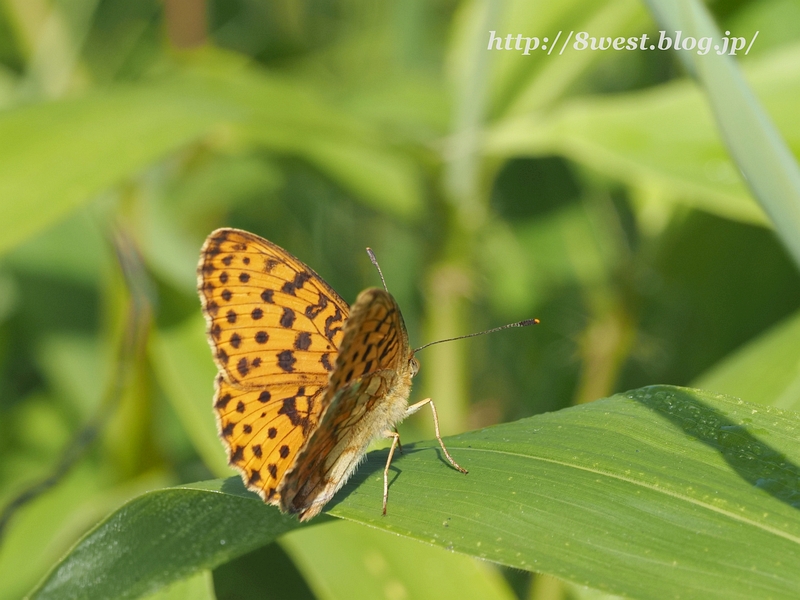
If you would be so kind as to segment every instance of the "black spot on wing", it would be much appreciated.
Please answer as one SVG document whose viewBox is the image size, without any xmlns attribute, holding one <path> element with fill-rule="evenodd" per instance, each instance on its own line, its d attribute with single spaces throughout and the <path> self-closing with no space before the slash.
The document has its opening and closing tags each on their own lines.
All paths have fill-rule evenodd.
<svg viewBox="0 0 800 600">
<path fill-rule="evenodd" d="M 304 423 L 304 418 L 300 416 L 296 406 L 296 398 L 295 396 L 283 399 L 283 405 L 278 412 L 278 414 L 286 415 L 290 420 L 293 426 L 298 426 Z"/>
<path fill-rule="evenodd" d="M 296 316 L 294 312 L 291 308 L 285 307 L 283 309 L 283 313 L 280 319 L 280 325 L 285 328 L 291 328 L 294 323 Z"/>
<path fill-rule="evenodd" d="M 280 352 L 277 356 L 278 362 L 278 366 L 285 372 L 293 372 L 296 361 L 292 351 L 287 350 Z"/>
<path fill-rule="evenodd" d="M 237 370 L 242 377 L 246 376 L 249 371 L 249 369 L 246 357 L 242 357 L 237 364 Z"/>
<path fill-rule="evenodd" d="M 313 319 L 321 313 L 327 306 L 329 302 L 329 298 L 324 294 L 320 292 L 319 295 L 319 299 L 318 303 L 314 305 L 310 305 L 306 307 L 305 314 L 309 319 Z"/>
<path fill-rule="evenodd" d="M 325 335 L 327 339 L 332 341 L 334 335 L 340 331 L 341 331 L 341 326 L 337 327 L 333 327 L 337 323 L 342 323 L 343 317 L 340 308 L 337 306 L 334 314 L 326 318 L 325 327 Z"/>
<path fill-rule="evenodd" d="M 298 350 L 308 350 L 311 344 L 311 338 L 309 332 L 299 332 L 296 337 L 294 343 L 294 348 Z"/>
<path fill-rule="evenodd" d="M 295 295 L 295 291 L 302 288 L 305 282 L 307 282 L 311 277 L 309 273 L 303 272 L 299 272 L 295 274 L 293 281 L 286 281 L 283 285 L 281 289 L 282 292 L 292 295 Z"/>
<path fill-rule="evenodd" d="M 215 404 L 216 409 L 225 409 L 227 405 L 231 399 L 231 394 L 224 394 L 219 398 Z"/>
</svg>

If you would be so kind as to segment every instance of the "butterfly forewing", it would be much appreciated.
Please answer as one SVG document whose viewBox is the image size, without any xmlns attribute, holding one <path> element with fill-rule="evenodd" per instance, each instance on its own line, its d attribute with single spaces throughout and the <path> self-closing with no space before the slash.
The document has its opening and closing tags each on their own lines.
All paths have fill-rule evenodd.
<svg viewBox="0 0 800 600">
<path fill-rule="evenodd" d="M 364 455 L 369 443 L 399 422 L 405 413 L 413 374 L 409 365 L 410 353 L 406 330 L 396 302 L 386 291 L 374 288 L 361 292 L 344 327 L 345 334 L 323 403 L 325 407 L 320 422 L 279 487 L 282 509 L 300 513 L 302 521 L 312 518 L 346 481 Z"/>
<path fill-rule="evenodd" d="M 343 325 L 349 314 L 348 305 L 311 269 L 283 249 L 255 235 L 235 229 L 221 229 L 212 233 L 204 244 L 198 269 L 198 287 L 208 328 L 208 338 L 220 373 L 217 378 L 214 404 L 220 435 L 227 447 L 230 463 L 240 471 L 248 487 L 260 493 L 267 502 L 277 503 L 279 499 L 275 490 L 300 449 L 318 425 L 330 373 L 334 367 L 344 334 Z"/>
<path fill-rule="evenodd" d="M 224 373 L 228 382 L 246 387 L 255 387 L 277 382 L 288 383 L 304 381 L 325 383 L 333 366 L 343 335 L 342 326 L 348 314 L 347 304 L 310 268 L 279 247 L 250 233 L 232 229 L 222 229 L 214 232 L 208 237 L 202 251 L 199 269 L 199 288 L 208 325 L 209 339 L 218 368 Z"/>
</svg>

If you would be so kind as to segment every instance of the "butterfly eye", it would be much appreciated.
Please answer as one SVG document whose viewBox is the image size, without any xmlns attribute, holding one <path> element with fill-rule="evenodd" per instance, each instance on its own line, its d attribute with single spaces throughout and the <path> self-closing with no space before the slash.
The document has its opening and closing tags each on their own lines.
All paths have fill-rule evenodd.
<svg viewBox="0 0 800 600">
<path fill-rule="evenodd" d="M 416 358 L 412 356 L 409 360 L 409 366 L 412 378 L 416 375 L 419 370 L 420 365 L 419 364 Z"/>
</svg>

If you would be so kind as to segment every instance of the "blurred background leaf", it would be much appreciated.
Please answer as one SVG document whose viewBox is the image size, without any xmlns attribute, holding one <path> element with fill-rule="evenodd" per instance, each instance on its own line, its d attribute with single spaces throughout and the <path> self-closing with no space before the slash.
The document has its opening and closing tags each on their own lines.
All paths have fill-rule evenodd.
<svg viewBox="0 0 800 600">
<path fill-rule="evenodd" d="M 408 325 L 412 346 L 533 316 L 543 321 L 536 327 L 425 349 L 413 398 L 435 397 L 443 429 L 452 434 L 560 409 L 652 383 L 688 384 L 798 411 L 800 276 L 787 248 L 800 237 L 787 188 L 756 185 L 756 180 L 792 182 L 792 156 L 800 154 L 798 4 L 793 0 L 718 0 L 708 6 L 717 29 L 758 41 L 736 64 L 717 58 L 662 52 L 532 52 L 486 50 L 490 33 L 546 37 L 572 30 L 599 36 L 659 36 L 673 3 L 626 0 L 571 0 L 567 2 L 414 0 L 393 4 L 320 0 L 25 0 L 1 0 L 0 16 L 0 507 L 51 475 L 67 447 L 101 414 L 114 380 L 131 296 L 114 231 L 127 231 L 153 311 L 144 350 L 132 360 L 130 380 L 97 437 L 58 484 L 11 513 L 0 538 L 0 599 L 22 596 L 100 518 L 144 491 L 229 474 L 210 408 L 214 368 L 203 335 L 194 279 L 198 250 L 205 236 L 217 226 L 241 227 L 274 241 L 307 262 L 349 301 L 378 279 L 363 250 L 373 246 Z M 243 575 L 255 565 L 280 577 L 291 597 L 326 597 L 369 568 L 357 556 L 383 556 L 397 571 L 374 570 L 364 590 L 418 590 L 418 582 L 379 535 L 323 523 L 319 539 L 304 530 L 199 574 L 162 594 L 231 598 L 260 597 Z M 463 579 L 521 599 L 586 597 L 593 593 L 552 578 L 466 561 Z M 337 575 L 308 568 L 324 540 L 349 540 Z M 425 414 L 400 427 L 405 443 L 433 436 Z M 736 125 L 757 122 L 753 130 L 766 144 L 736 143 Z"/>
</svg>

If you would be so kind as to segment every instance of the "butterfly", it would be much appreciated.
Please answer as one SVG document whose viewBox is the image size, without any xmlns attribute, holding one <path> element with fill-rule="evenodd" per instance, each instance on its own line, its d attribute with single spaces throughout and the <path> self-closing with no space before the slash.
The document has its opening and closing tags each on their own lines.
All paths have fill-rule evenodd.
<svg viewBox="0 0 800 600">
<path fill-rule="evenodd" d="M 393 439 L 384 471 L 383 511 L 386 515 L 389 467 L 400 438 L 394 426 L 427 404 L 432 408 L 437 439 L 449 463 L 459 472 L 468 473 L 453 460 L 440 437 L 436 409 L 430 398 L 408 405 L 412 379 L 419 369 L 397 301 L 384 289 L 370 288 L 361 292 L 351 308 L 312 268 L 272 242 L 242 230 L 227 228 L 213 231 L 203 244 L 198 269 L 198 288 L 213 356 L 219 372 L 215 380 L 214 408 L 219 434 L 226 448 L 230 464 L 239 471 L 246 487 L 259 494 L 264 501 L 306 521 L 316 516 L 354 472 L 372 441 L 383 436 Z"/>
</svg>

